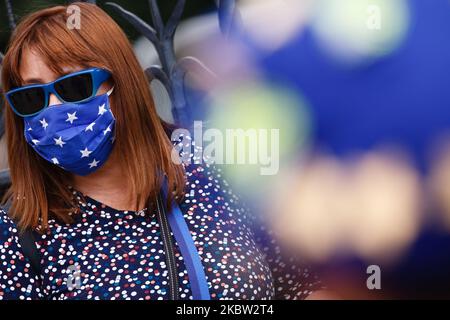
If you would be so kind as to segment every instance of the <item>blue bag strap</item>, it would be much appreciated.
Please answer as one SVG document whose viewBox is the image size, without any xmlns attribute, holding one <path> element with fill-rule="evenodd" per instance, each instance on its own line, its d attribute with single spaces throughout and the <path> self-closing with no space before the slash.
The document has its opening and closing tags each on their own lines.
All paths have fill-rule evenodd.
<svg viewBox="0 0 450 320">
<path fill-rule="evenodd" d="M 186 222 L 180 209 L 176 201 L 172 201 L 172 211 L 167 215 L 170 226 L 180 249 L 187 270 L 193 296 L 194 300 L 211 300 L 210 295 L 203 266 Z M 163 198 L 167 200 L 167 182 L 165 178 L 163 186 Z"/>
</svg>

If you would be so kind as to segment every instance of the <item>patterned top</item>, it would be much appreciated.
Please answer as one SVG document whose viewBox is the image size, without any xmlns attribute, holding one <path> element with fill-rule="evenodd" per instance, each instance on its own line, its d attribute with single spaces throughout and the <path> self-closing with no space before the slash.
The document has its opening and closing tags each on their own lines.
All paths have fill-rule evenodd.
<svg viewBox="0 0 450 320">
<path fill-rule="evenodd" d="M 148 212 L 120 211 L 105 205 L 73 189 L 73 193 L 82 209 L 71 224 L 62 224 L 50 219 L 48 231 L 37 239 L 37 246 L 41 256 L 42 271 L 40 275 L 35 274 L 27 258 L 23 255 L 16 226 L 4 211 L 0 211 L 0 299 L 169 299 L 168 272 L 156 213 Z M 204 165 L 187 165 L 186 170 L 187 180 L 185 197 L 180 206 L 201 259 L 212 299 L 303 299 L 313 291 L 322 288 L 319 279 L 305 267 L 298 258 L 283 256 L 281 248 L 274 239 L 271 232 L 244 208 L 240 206 L 238 197 L 234 195 L 218 169 Z M 178 274 L 180 299 L 193 299 L 184 262 L 172 233 Z M 79 285 L 69 285 L 68 276 L 74 270 L 79 270 Z"/>
</svg>

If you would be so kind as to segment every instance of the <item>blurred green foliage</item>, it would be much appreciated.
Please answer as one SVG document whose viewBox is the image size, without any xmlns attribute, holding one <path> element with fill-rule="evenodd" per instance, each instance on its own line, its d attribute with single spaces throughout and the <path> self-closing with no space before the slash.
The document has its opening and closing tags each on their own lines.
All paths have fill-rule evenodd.
<svg viewBox="0 0 450 320">
<path fill-rule="evenodd" d="M 150 11 L 148 1 L 144 0 L 99 0 L 96 4 L 110 14 L 114 19 L 121 26 L 132 41 L 136 39 L 139 35 L 127 22 L 112 11 L 109 7 L 104 4 L 107 2 L 114 2 L 120 5 L 127 10 L 134 13 L 150 24 Z M 26 15 L 34 11 L 56 5 L 63 5 L 68 3 L 68 1 L 56 0 L 9 0 L 11 1 L 16 22 Z M 198 15 L 214 9 L 214 0 L 208 1 L 186 1 L 186 7 L 183 15 L 183 19 Z M 6 10 L 6 5 L 4 0 L 0 0 L 0 52 L 5 52 L 7 43 L 11 33 L 8 22 Z M 163 18 L 167 21 L 177 0 L 158 0 Z"/>
</svg>

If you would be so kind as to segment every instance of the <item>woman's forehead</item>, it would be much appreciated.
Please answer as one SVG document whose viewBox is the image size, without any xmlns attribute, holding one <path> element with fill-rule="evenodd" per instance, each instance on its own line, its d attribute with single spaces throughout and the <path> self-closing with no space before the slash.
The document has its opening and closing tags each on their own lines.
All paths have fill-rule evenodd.
<svg viewBox="0 0 450 320">
<path fill-rule="evenodd" d="M 82 67 L 73 65 L 67 65 L 55 66 L 54 65 L 52 69 L 48 64 L 45 58 L 38 52 L 30 48 L 24 48 L 21 55 L 20 68 L 19 73 L 23 84 L 32 83 L 45 83 L 53 81 L 64 74 L 74 72 L 83 69 Z"/>
</svg>

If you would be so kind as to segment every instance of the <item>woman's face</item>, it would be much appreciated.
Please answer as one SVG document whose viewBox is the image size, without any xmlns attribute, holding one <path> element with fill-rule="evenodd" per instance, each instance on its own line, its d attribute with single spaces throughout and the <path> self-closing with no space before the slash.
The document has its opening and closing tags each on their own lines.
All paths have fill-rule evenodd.
<svg viewBox="0 0 450 320">
<path fill-rule="evenodd" d="M 32 50 L 26 48 L 22 53 L 19 73 L 23 81 L 22 86 L 33 84 L 43 84 L 51 82 L 62 76 L 54 73 L 46 64 L 40 56 Z M 75 72 L 83 70 L 84 68 L 77 66 L 68 66 L 63 68 L 65 74 L 69 74 Z M 100 86 L 100 87 L 96 95 L 101 95 L 106 93 L 111 88 L 107 81 Z M 63 104 L 54 94 L 50 94 L 49 101 L 49 106 Z"/>
</svg>

